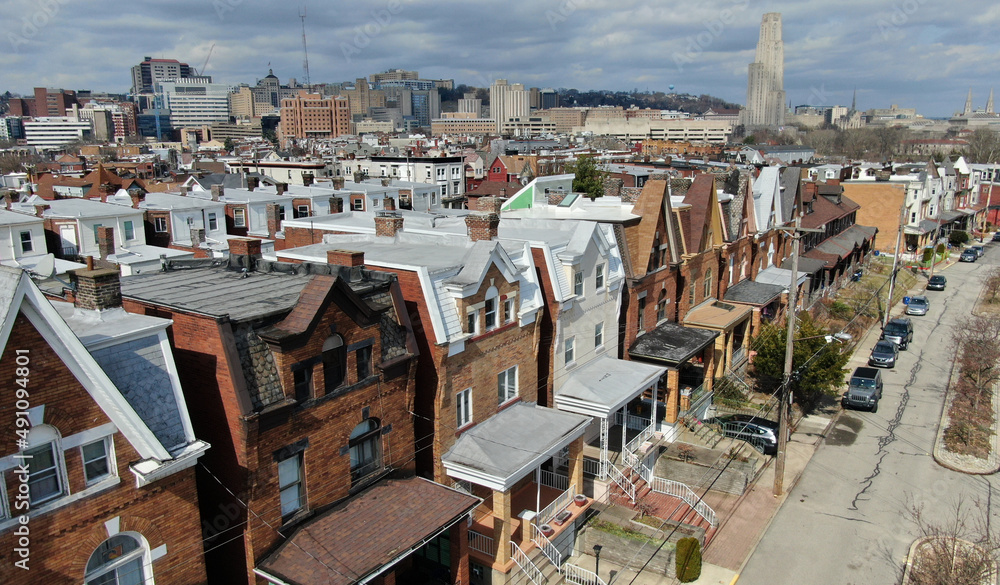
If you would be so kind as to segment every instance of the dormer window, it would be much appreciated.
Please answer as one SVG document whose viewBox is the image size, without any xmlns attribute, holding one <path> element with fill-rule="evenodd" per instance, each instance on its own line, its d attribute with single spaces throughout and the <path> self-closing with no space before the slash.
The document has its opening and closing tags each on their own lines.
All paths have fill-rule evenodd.
<svg viewBox="0 0 1000 585">
<path fill-rule="evenodd" d="M 596 266 L 595 275 L 595 289 L 600 290 L 604 288 L 605 282 L 605 264 L 601 263 Z"/>
<path fill-rule="evenodd" d="M 574 294 L 579 297 L 582 297 L 584 293 L 584 277 L 583 272 L 578 270 L 574 272 Z"/>
<path fill-rule="evenodd" d="M 470 310 L 467 314 L 466 332 L 471 335 L 477 335 L 479 332 L 479 310 Z"/>
</svg>

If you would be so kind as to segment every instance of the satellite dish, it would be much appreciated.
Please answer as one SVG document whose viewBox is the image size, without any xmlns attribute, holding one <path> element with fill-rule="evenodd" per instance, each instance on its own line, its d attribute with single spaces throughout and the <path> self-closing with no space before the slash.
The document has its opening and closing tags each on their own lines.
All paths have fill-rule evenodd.
<svg viewBox="0 0 1000 585">
<path fill-rule="evenodd" d="M 54 264 L 54 254 L 48 254 L 43 256 L 30 272 L 43 278 L 48 278 L 53 276 L 55 267 Z"/>
</svg>

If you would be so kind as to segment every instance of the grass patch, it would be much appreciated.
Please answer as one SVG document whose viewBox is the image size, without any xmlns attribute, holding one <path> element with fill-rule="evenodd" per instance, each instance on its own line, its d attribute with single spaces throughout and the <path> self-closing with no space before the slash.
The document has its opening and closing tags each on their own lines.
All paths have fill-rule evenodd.
<svg viewBox="0 0 1000 585">
<path fill-rule="evenodd" d="M 659 544 L 661 541 L 636 530 L 625 527 L 611 522 L 596 519 L 589 523 L 592 528 L 619 537 L 648 543 Z"/>
</svg>

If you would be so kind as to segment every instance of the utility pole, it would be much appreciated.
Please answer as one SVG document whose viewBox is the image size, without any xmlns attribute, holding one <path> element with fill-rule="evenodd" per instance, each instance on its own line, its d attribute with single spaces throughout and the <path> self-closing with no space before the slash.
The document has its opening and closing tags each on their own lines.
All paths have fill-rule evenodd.
<svg viewBox="0 0 1000 585">
<path fill-rule="evenodd" d="M 780 390 L 779 411 L 778 444 L 775 463 L 775 473 L 773 489 L 773 493 L 775 497 L 782 495 L 787 442 L 789 431 L 789 412 L 790 386 L 792 375 L 793 357 L 797 302 L 799 241 L 803 232 L 816 232 L 821 233 L 825 230 L 806 228 L 801 228 L 801 217 L 796 217 L 793 228 L 777 228 L 786 233 L 792 240 L 791 267 L 791 276 L 789 289 L 788 306 L 786 313 L 787 326 L 786 337 L 786 347 L 783 380 Z"/>
<path fill-rule="evenodd" d="M 898 267 L 901 243 L 904 226 L 906 206 L 906 195 L 904 192 L 904 198 L 900 210 L 899 225 L 897 233 L 892 269 L 890 276 L 890 283 L 888 292 L 888 296 L 882 322 L 883 329 L 888 322 Z M 934 257 L 932 254 L 932 272 L 933 268 Z M 936 253 L 936 242 L 935 244 L 935 255 Z"/>
</svg>

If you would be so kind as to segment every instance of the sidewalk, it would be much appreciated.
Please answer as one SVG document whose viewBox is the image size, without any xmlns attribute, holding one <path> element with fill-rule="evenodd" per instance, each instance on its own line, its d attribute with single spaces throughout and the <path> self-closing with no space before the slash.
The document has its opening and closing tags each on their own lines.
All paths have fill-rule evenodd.
<svg viewBox="0 0 1000 585">
<path fill-rule="evenodd" d="M 752 486 L 739 498 L 715 510 L 722 521 L 715 536 L 705 549 L 703 559 L 706 565 L 733 574 L 733 583 L 763 537 L 776 514 L 817 450 L 836 423 L 841 412 L 838 401 L 800 420 L 787 445 L 783 493 L 777 497 L 773 495 L 774 473 L 773 460 L 764 468 Z M 847 368 L 852 371 L 855 367 L 867 365 L 867 352 L 880 335 L 880 328 L 876 326 L 868 330 L 859 342 Z M 917 286 L 906 293 L 911 296 L 923 293 L 927 279 L 918 278 Z M 892 308 L 891 316 L 902 315 L 904 307 L 901 303 Z M 936 271 L 944 270 L 956 262 L 947 262 L 937 266 Z M 714 506 L 723 502 L 713 502 L 711 493 L 705 497 L 707 503 Z"/>
</svg>

